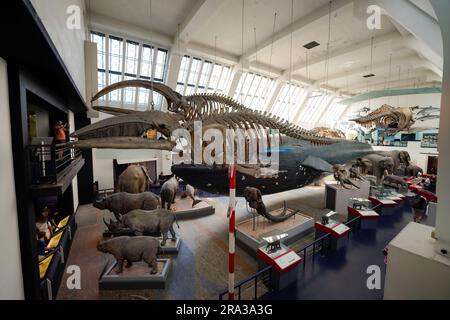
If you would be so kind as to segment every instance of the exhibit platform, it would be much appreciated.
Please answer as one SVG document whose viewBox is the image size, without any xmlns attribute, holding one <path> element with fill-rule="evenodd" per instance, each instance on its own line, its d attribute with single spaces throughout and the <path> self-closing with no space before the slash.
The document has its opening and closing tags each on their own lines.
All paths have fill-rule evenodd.
<svg viewBox="0 0 450 320">
<path fill-rule="evenodd" d="M 385 215 L 392 215 L 396 212 L 399 205 L 396 201 L 390 199 L 380 198 L 374 196 L 370 196 L 369 199 L 376 208 L 374 210 L 379 214 L 382 216 Z"/>
<path fill-rule="evenodd" d="M 409 300 L 424 299 L 450 299 L 450 286 L 448 285 L 450 277 L 450 259 L 435 252 L 435 241 L 431 236 L 434 227 L 416 223 L 410 222 L 389 244 L 384 290 L 384 300 L 390 300 L 405 299 Z"/>
<path fill-rule="evenodd" d="M 180 220 L 187 219 L 191 219 L 198 218 L 214 214 L 215 212 L 215 208 L 207 202 L 199 198 L 197 199 L 202 201 L 198 203 L 192 208 L 192 199 L 188 198 L 176 198 L 175 203 L 171 205 L 171 210 L 175 212 L 176 217 Z"/>
<path fill-rule="evenodd" d="M 325 196 L 326 198 L 326 208 L 334 211 L 342 215 L 346 215 L 347 213 L 348 202 L 350 198 L 363 198 L 367 199 L 369 195 L 370 191 L 370 183 L 368 180 L 362 181 L 356 179 L 352 179 L 352 181 L 359 189 L 355 187 L 351 187 L 351 189 L 346 189 L 339 185 L 335 182 L 326 182 Z"/>
<path fill-rule="evenodd" d="M 376 212 L 373 210 L 366 208 L 359 208 L 357 209 L 352 207 L 348 207 L 348 219 L 349 221 L 353 219 L 354 218 L 359 217 L 359 226 L 360 230 L 375 229 L 376 229 L 378 222 L 379 217 L 380 215 Z"/>
<path fill-rule="evenodd" d="M 297 282 L 298 270 L 302 258 L 296 254 L 293 250 L 282 244 L 281 244 L 279 249 L 275 251 L 270 250 L 264 246 L 257 250 L 258 264 L 260 270 L 269 265 L 273 267 L 274 271 L 271 275 L 271 284 L 273 289 L 277 290 L 281 290 L 293 283 Z"/>
<path fill-rule="evenodd" d="M 331 234 L 331 244 L 330 246 L 332 250 L 338 250 L 342 248 L 346 245 L 348 238 L 348 234 L 352 229 L 344 224 L 334 220 L 330 219 L 327 224 L 323 224 L 318 221 L 315 222 L 316 236 L 316 240 L 327 233 Z"/>
<path fill-rule="evenodd" d="M 158 259 L 158 274 L 150 274 L 150 268 L 144 261 L 133 263 L 132 267 L 128 268 L 124 266 L 122 274 L 116 274 L 117 261 L 115 261 L 105 268 L 105 272 L 103 272 L 98 282 L 99 290 L 131 290 L 154 289 L 164 289 L 170 272 L 171 264 L 171 259 Z"/>
<path fill-rule="evenodd" d="M 285 221 L 276 223 L 272 222 L 261 216 L 257 215 L 236 225 L 236 237 L 238 245 L 252 254 L 256 254 L 257 250 L 268 242 L 262 238 L 287 233 L 287 237 L 283 239 L 283 243 L 288 244 L 292 243 L 299 239 L 306 233 L 310 231 L 314 228 L 314 219 L 311 217 L 298 211 L 295 211 L 296 213 L 291 217 Z M 283 207 L 270 212 L 273 215 L 278 215 L 283 212 Z M 294 212 L 294 210 L 288 208 L 286 213 L 287 215 Z"/>
</svg>

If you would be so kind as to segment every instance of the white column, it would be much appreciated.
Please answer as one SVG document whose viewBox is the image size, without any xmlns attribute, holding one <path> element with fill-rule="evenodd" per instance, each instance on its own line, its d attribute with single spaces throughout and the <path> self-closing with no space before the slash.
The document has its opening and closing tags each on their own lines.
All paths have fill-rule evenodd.
<svg viewBox="0 0 450 320">
<path fill-rule="evenodd" d="M 450 17 L 447 12 L 450 12 L 450 2 L 441 0 L 430 0 L 439 21 L 440 29 L 447 32 L 442 31 L 444 55 L 444 64 L 442 88 L 441 104 L 439 128 L 439 141 L 438 145 L 439 157 L 438 172 L 437 193 L 438 199 L 436 223 L 436 232 L 437 240 L 435 246 L 435 251 L 450 258 L 450 197 L 448 196 L 450 189 L 450 143 L 449 139 L 450 135 L 450 33 L 447 31 L 450 30 Z"/>
<path fill-rule="evenodd" d="M 298 110 L 296 114 L 294 115 L 292 123 L 297 123 L 302 112 L 305 104 L 308 100 L 310 97 L 312 93 L 315 88 L 313 86 L 309 86 L 306 90 L 307 90 L 307 94 L 305 95 L 303 100 L 301 101 L 300 102 L 298 106 Z"/>
<path fill-rule="evenodd" d="M 277 98 L 284 84 L 282 80 L 282 79 L 279 78 L 275 80 L 275 86 L 276 86 L 270 99 L 264 107 L 262 111 L 271 112 L 273 111 L 273 107 L 275 104 Z"/>
<path fill-rule="evenodd" d="M 243 73 L 242 70 L 239 69 L 237 65 L 236 67 L 235 65 L 233 73 L 230 87 L 227 94 L 228 94 L 229 97 L 234 97 L 235 92 L 239 83 L 241 77 Z"/>
<path fill-rule="evenodd" d="M 167 85 L 174 90 L 176 90 L 178 75 L 180 69 L 181 63 L 183 56 L 182 54 L 174 52 L 172 52 L 169 65 L 167 79 Z"/>
</svg>

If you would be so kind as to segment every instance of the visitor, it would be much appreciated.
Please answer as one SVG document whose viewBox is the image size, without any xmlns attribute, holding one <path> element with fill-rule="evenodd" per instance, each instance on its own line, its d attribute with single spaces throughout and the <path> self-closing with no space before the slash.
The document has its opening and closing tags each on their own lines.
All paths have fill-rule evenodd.
<svg viewBox="0 0 450 320">
<path fill-rule="evenodd" d="M 38 258 L 40 262 L 45 256 L 49 249 L 45 240 L 45 233 L 43 232 L 38 231 L 37 234 L 37 248 Z"/>
<path fill-rule="evenodd" d="M 420 193 L 417 193 L 415 198 L 414 198 L 412 206 L 413 214 L 413 218 L 414 222 L 419 223 L 421 223 L 422 219 L 426 216 L 427 206 L 428 208 L 428 202 L 426 198 L 420 195 Z"/>
<path fill-rule="evenodd" d="M 44 233 L 45 241 L 49 241 L 52 236 L 53 232 L 53 228 L 51 223 L 49 220 L 49 209 L 46 205 L 36 217 L 36 227 L 38 232 L 40 232 Z"/>
<path fill-rule="evenodd" d="M 54 124 L 55 138 L 56 144 L 66 143 L 66 132 L 70 131 L 69 130 L 69 126 L 66 122 L 66 124 L 63 124 L 63 122 L 59 120 Z"/>
</svg>

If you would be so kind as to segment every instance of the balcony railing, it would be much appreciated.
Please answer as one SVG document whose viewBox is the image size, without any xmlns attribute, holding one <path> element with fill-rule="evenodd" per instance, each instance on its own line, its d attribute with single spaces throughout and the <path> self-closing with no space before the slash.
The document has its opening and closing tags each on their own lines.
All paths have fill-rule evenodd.
<svg viewBox="0 0 450 320">
<path fill-rule="evenodd" d="M 29 152 L 32 176 L 32 184 L 53 184 L 58 183 L 61 178 L 70 170 L 71 164 L 81 159 L 81 150 L 70 147 L 65 143 L 62 144 L 56 144 L 48 145 L 50 144 L 30 145 L 29 148 Z"/>
</svg>

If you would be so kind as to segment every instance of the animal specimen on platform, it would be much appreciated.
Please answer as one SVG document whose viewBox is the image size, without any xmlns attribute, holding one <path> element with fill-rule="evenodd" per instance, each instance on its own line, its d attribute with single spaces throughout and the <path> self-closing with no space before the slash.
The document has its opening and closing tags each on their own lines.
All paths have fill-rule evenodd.
<svg viewBox="0 0 450 320">
<path fill-rule="evenodd" d="M 235 158 L 242 149 L 245 154 L 245 164 L 237 163 L 237 179 L 246 183 L 238 183 L 236 191 L 238 196 L 242 196 L 245 186 L 257 187 L 267 193 L 274 193 L 302 187 L 322 178 L 323 174 L 332 172 L 332 165 L 347 162 L 373 152 L 372 147 L 367 144 L 343 139 L 322 137 L 267 112 L 255 111 L 226 96 L 217 94 L 197 94 L 189 96 L 182 96 L 164 84 L 141 80 L 128 80 L 105 87 L 92 98 L 93 102 L 113 91 L 129 87 L 149 89 L 159 93 L 165 98 L 168 112 L 156 110 L 140 111 L 119 108 L 98 106 L 93 109 L 116 115 L 87 126 L 73 133 L 70 137 L 78 139 L 72 145 L 79 148 L 153 149 L 174 151 L 182 160 L 175 162 L 171 169 L 173 173 L 195 188 L 218 194 L 228 194 L 228 156 Z M 203 154 L 212 145 L 205 141 L 195 144 L 196 123 L 201 122 L 200 134 L 212 129 L 219 131 L 226 137 L 227 129 L 236 132 L 234 143 L 242 142 L 241 148 L 236 148 L 231 155 L 214 151 L 213 161 L 208 162 L 203 159 L 197 161 L 184 157 L 188 155 Z M 255 145 L 270 159 L 264 162 L 259 158 L 252 162 L 251 151 Z M 159 139 L 148 139 L 148 130 L 157 131 Z M 183 140 L 195 141 L 183 148 Z M 242 139 L 238 138 L 238 130 L 244 131 Z M 181 136 L 174 133 L 185 132 Z"/>
<path fill-rule="evenodd" d="M 117 221 L 110 220 L 109 223 L 104 220 L 105 224 L 111 232 L 113 232 L 129 228 L 136 236 L 140 236 L 144 234 L 157 234 L 161 233 L 163 237 L 161 244 L 164 247 L 168 238 L 168 233 L 170 232 L 172 241 L 176 241 L 176 234 L 173 227 L 173 223 L 176 222 L 176 216 L 172 211 L 164 209 L 159 209 L 148 211 L 137 209 L 119 217 Z"/>
<path fill-rule="evenodd" d="M 385 175 L 383 178 L 383 184 L 389 186 L 395 187 L 397 188 L 408 189 L 408 183 L 401 177 L 394 175 Z"/>
<path fill-rule="evenodd" d="M 265 248 L 268 253 L 273 253 L 279 250 L 281 250 L 281 240 L 287 237 L 288 235 L 287 233 L 283 233 L 285 234 L 281 234 L 267 237 L 262 237 L 263 240 L 267 242 L 266 248 Z"/>
<path fill-rule="evenodd" d="M 147 187 L 151 185 L 153 182 L 150 178 L 146 167 L 139 165 L 131 165 L 124 171 L 123 171 L 119 177 L 118 184 L 119 190 L 120 192 L 137 193 L 141 193 L 145 191 Z"/>
<path fill-rule="evenodd" d="M 150 192 L 136 193 L 119 192 L 109 196 L 105 196 L 101 198 L 94 201 L 93 206 L 101 210 L 107 209 L 112 212 L 113 212 L 117 220 L 121 215 L 124 215 L 131 211 L 135 209 L 152 210 L 157 209 L 160 204 L 160 200 L 158 196 Z"/>
<path fill-rule="evenodd" d="M 134 262 L 145 261 L 151 269 L 150 273 L 154 274 L 158 273 L 157 262 L 157 254 L 159 246 L 159 242 L 156 238 L 145 236 L 134 237 L 120 236 L 122 237 L 117 237 L 104 241 L 100 241 L 97 245 L 97 249 L 102 252 L 111 254 L 116 258 L 118 267 L 116 272 L 119 274 L 123 272 L 123 265 L 126 260 L 126 268 L 130 268 Z"/>
<path fill-rule="evenodd" d="M 413 177 L 417 177 L 422 174 L 423 174 L 423 169 L 418 166 L 414 165 L 410 165 L 406 167 L 405 172 L 406 176 Z"/>
<path fill-rule="evenodd" d="M 376 177 L 377 181 L 377 184 L 381 184 L 384 172 L 386 169 L 391 175 L 393 172 L 394 164 L 394 160 L 390 157 L 377 154 L 370 154 L 361 159 L 358 159 L 356 165 L 363 164 L 364 167 L 367 167 L 367 163 L 369 160 L 371 164 L 368 173 Z"/>
<path fill-rule="evenodd" d="M 162 185 L 160 193 L 162 208 L 170 210 L 171 206 L 171 205 L 175 203 L 176 194 L 179 186 L 179 178 L 175 176 L 174 176 L 167 181 Z"/>
<path fill-rule="evenodd" d="M 244 191 L 244 196 L 250 208 L 255 209 L 258 214 L 264 217 L 273 222 L 281 222 L 285 221 L 296 214 L 296 212 L 292 212 L 286 215 L 287 208 L 285 207 L 282 213 L 278 215 L 272 215 L 267 209 L 265 205 L 262 200 L 262 195 L 260 190 L 256 188 L 252 187 L 246 187 Z"/>
<path fill-rule="evenodd" d="M 196 191 L 194 187 L 188 184 L 187 186 L 186 184 L 186 195 L 193 201 L 192 206 L 193 207 L 197 204 L 201 202 L 201 200 L 197 199 L 195 199 L 195 195 Z"/>
<path fill-rule="evenodd" d="M 339 184 L 344 188 L 347 189 L 351 189 L 351 186 L 354 186 L 355 188 L 360 189 L 359 187 L 352 182 L 349 176 L 349 173 L 345 167 L 346 166 L 340 165 L 334 165 L 333 168 L 333 176 L 338 183 Z M 348 188 L 347 185 L 351 185 Z"/>
</svg>

